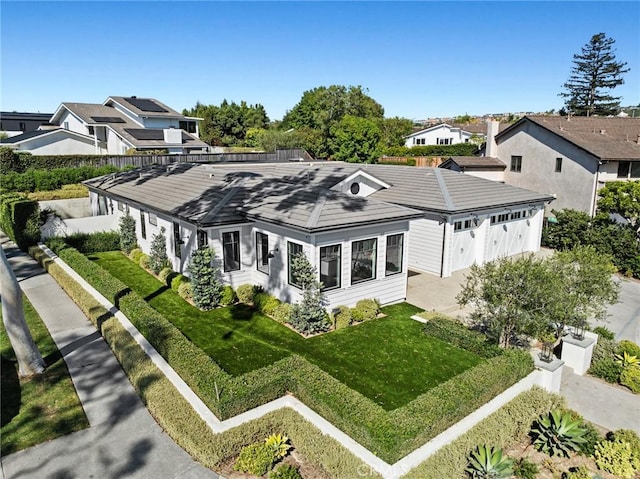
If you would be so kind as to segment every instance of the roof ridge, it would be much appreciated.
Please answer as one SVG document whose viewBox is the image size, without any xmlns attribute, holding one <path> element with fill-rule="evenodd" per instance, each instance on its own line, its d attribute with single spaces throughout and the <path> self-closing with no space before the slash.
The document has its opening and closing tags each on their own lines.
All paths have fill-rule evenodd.
<svg viewBox="0 0 640 479">
<path fill-rule="evenodd" d="M 205 223 L 209 221 L 214 217 L 222 210 L 237 193 L 242 185 L 243 186 L 246 181 L 246 178 L 238 178 L 234 183 L 230 189 L 222 199 L 213 207 L 209 213 L 202 218 L 201 223 Z"/>
<path fill-rule="evenodd" d="M 452 210 L 456 207 L 451 197 L 442 174 L 442 169 L 438 168 L 434 168 L 434 174 L 441 192 L 442 193 L 446 208 L 449 210 Z"/>
<path fill-rule="evenodd" d="M 315 205 L 313 210 L 308 219 L 304 227 L 311 228 L 316 226 L 317 224 L 327 199 L 327 192 L 322 192 L 319 196 L 318 200 Z"/>
</svg>

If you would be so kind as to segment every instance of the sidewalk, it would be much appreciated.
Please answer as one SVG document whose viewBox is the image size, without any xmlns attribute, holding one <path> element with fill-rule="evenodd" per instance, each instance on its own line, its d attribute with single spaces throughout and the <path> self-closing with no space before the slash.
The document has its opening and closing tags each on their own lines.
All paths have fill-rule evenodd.
<svg viewBox="0 0 640 479">
<path fill-rule="evenodd" d="M 33 447 L 2 458 L 1 476 L 7 479 L 82 477 L 111 478 L 179 478 L 183 479 L 218 478 L 216 474 L 197 463 L 162 431 L 141 402 L 113 354 L 97 331 L 75 304 L 49 275 L 30 257 L 19 250 L 1 231 L 0 242 L 15 273 L 23 291 L 41 317 L 62 354 L 90 424 L 90 428 Z"/>
</svg>

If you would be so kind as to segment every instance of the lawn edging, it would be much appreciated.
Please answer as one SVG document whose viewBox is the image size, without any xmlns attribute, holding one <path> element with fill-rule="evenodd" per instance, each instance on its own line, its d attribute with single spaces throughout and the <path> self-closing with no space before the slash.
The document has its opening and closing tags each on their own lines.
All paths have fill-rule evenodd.
<svg viewBox="0 0 640 479">
<path fill-rule="evenodd" d="M 455 426 L 441 421 L 436 428 L 424 428 L 425 424 L 411 419 L 416 417 L 421 418 L 424 414 L 418 413 L 425 408 L 429 409 L 426 416 L 441 418 L 449 411 L 443 410 L 438 410 L 438 397 L 428 394 L 438 388 L 429 391 L 407 405 L 389 413 L 382 410 L 386 425 L 379 431 L 388 432 L 391 437 L 395 431 L 403 431 L 411 437 L 401 438 L 400 448 L 396 447 L 396 453 L 402 451 L 402 457 L 419 447 L 422 451 L 418 454 L 410 455 L 409 459 L 392 465 L 384 461 L 384 457 L 375 450 L 371 453 L 370 443 L 361 441 L 359 443 L 334 426 L 329 421 L 337 423 L 339 427 L 344 426 L 345 420 L 341 417 L 343 413 L 350 417 L 354 415 L 360 418 L 360 424 L 367 416 L 359 406 L 369 409 L 367 406 L 382 409 L 371 401 L 363 397 L 355 402 L 347 400 L 343 405 L 342 412 L 338 411 L 336 417 L 336 411 L 327 411 L 328 404 L 335 398 L 335 394 L 320 394 L 323 398 L 319 412 L 328 419 L 324 419 L 304 403 L 305 399 L 313 394 L 318 382 L 323 383 L 328 378 L 346 390 L 351 390 L 314 365 L 309 364 L 297 372 L 307 380 L 311 378 L 306 374 L 310 372 L 312 381 L 301 381 L 297 379 L 289 381 L 294 388 L 292 392 L 299 396 L 302 402 L 290 396 L 281 397 L 261 406 L 256 410 L 248 411 L 231 419 L 219 421 L 216 416 L 215 420 L 206 420 L 206 415 L 215 416 L 210 410 L 203 405 L 208 412 L 200 415 L 201 419 L 207 423 L 213 432 L 217 429 L 226 431 L 241 424 L 246 424 L 260 414 L 264 414 L 281 407 L 297 408 L 311 419 L 313 417 L 313 423 L 326 433 L 338 437 L 342 435 L 348 449 L 367 463 L 370 468 L 381 473 L 385 477 L 398 477 L 399 472 L 406 472 L 409 461 L 413 467 L 430 455 L 434 453 L 437 448 L 450 439 L 443 439 L 443 437 L 451 437 L 452 431 L 455 432 Z M 527 374 L 516 371 L 510 388 L 505 391 L 491 391 L 490 381 L 482 386 L 484 393 L 491 397 L 482 403 L 489 407 L 498 408 L 520 391 L 531 387 L 533 383 L 539 382 L 537 370 L 530 374 L 522 381 L 518 381 L 519 377 Z M 299 359 L 293 356 L 253 373 L 264 375 L 264 370 L 272 368 L 277 369 L 283 368 L 288 369 Z M 510 361 L 509 354 L 504 354 L 490 361 L 502 362 L 502 368 L 518 365 L 517 360 L 513 365 Z M 483 363 L 483 376 L 492 377 L 492 371 L 496 369 L 491 362 Z M 125 315 L 116 309 L 107 299 L 100 295 L 105 303 L 104 310 L 110 310 L 112 314 Z M 464 373 L 455 378 L 444 390 L 448 394 L 454 394 L 455 390 L 452 385 L 459 382 Z M 66 265 L 70 273 L 81 283 L 86 283 L 73 269 Z M 492 412 L 482 406 L 478 415 L 482 416 Z M 366 430 L 366 428 L 355 435 L 358 440 Z M 318 400 L 312 401 L 314 409 L 318 409 Z M 56 258 L 56 263 L 65 264 L 60 258 Z M 468 381 L 474 380 L 473 375 L 468 374 Z M 164 361 L 156 351 L 158 361 Z M 440 435 L 436 435 L 451 426 L 451 428 Z M 326 393 L 326 389 L 320 384 L 321 391 Z M 421 427 L 421 431 L 415 432 L 416 426 Z M 407 426 L 407 422 L 415 422 L 416 424 Z M 346 432 L 350 434 L 354 431 L 347 428 Z M 472 407 L 469 414 L 478 408 Z M 373 414 L 374 418 L 381 417 L 377 414 Z M 517 355 L 513 355 L 513 360 L 517 359 Z M 340 395 L 340 387 L 336 392 Z M 473 391 L 473 399 L 477 399 Z M 194 393 L 193 397 L 200 401 Z M 136 329 L 131 324 L 130 328 Z M 334 422 L 334 417 L 339 420 Z M 470 404 L 475 403 L 471 399 Z M 519 365 L 522 367 L 522 360 Z M 377 438 L 383 440 L 386 438 Z M 190 390 L 187 385 L 186 389 Z"/>
</svg>

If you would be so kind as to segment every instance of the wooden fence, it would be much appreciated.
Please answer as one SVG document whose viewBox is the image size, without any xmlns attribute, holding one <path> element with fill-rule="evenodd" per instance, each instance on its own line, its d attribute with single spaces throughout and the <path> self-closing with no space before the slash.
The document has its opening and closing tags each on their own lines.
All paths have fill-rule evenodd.
<svg viewBox="0 0 640 479">
<path fill-rule="evenodd" d="M 436 167 L 442 163 L 445 159 L 439 156 L 416 156 L 414 157 L 383 157 L 378 160 L 378 162 L 383 164 L 387 163 L 394 164 L 412 164 L 414 159 L 416 167 Z"/>
</svg>

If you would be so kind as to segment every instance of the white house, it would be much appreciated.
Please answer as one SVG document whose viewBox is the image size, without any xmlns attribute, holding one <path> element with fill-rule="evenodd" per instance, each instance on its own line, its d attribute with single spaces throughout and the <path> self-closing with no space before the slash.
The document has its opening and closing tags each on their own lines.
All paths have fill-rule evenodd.
<svg viewBox="0 0 640 479">
<path fill-rule="evenodd" d="M 477 138 L 480 144 L 486 136 L 485 124 L 469 124 L 461 125 L 442 123 L 413 133 L 405 137 L 405 146 L 409 147 L 425 145 L 451 145 L 461 143 L 468 143 Z"/>
<path fill-rule="evenodd" d="M 282 300 L 296 301 L 301 293 L 291 272 L 291 257 L 302 251 L 316 267 L 331 306 L 342 304 L 353 305 L 361 298 L 377 298 L 384 304 L 401 301 L 406 297 L 407 272 L 411 269 L 446 276 L 457 270 L 501 256 L 539 249 L 543 207 L 550 197 L 486 180 L 441 169 L 377 165 L 359 165 L 336 162 L 322 162 L 311 164 L 181 164 L 140 169 L 86 181 L 94 214 L 121 215 L 127 212 L 136 220 L 138 243 L 148 254 L 153 236 L 163 230 L 174 271 L 186 272 L 191 251 L 207 244 L 216 250 L 224 282 L 236 286 L 245 283 L 257 284 Z"/>
<path fill-rule="evenodd" d="M 191 153 L 208 151 L 208 145 L 199 139 L 197 118 L 184 116 L 153 98 L 123 97 L 111 96 L 102 104 L 74 103 L 62 103 L 51 117 L 50 122 L 53 126 L 5 139 L 2 143 L 22 151 L 28 151 L 35 155 L 56 154 L 109 154 L 122 155 L 131 150 L 141 151 L 148 150 L 165 150 L 169 153 Z"/>
</svg>

